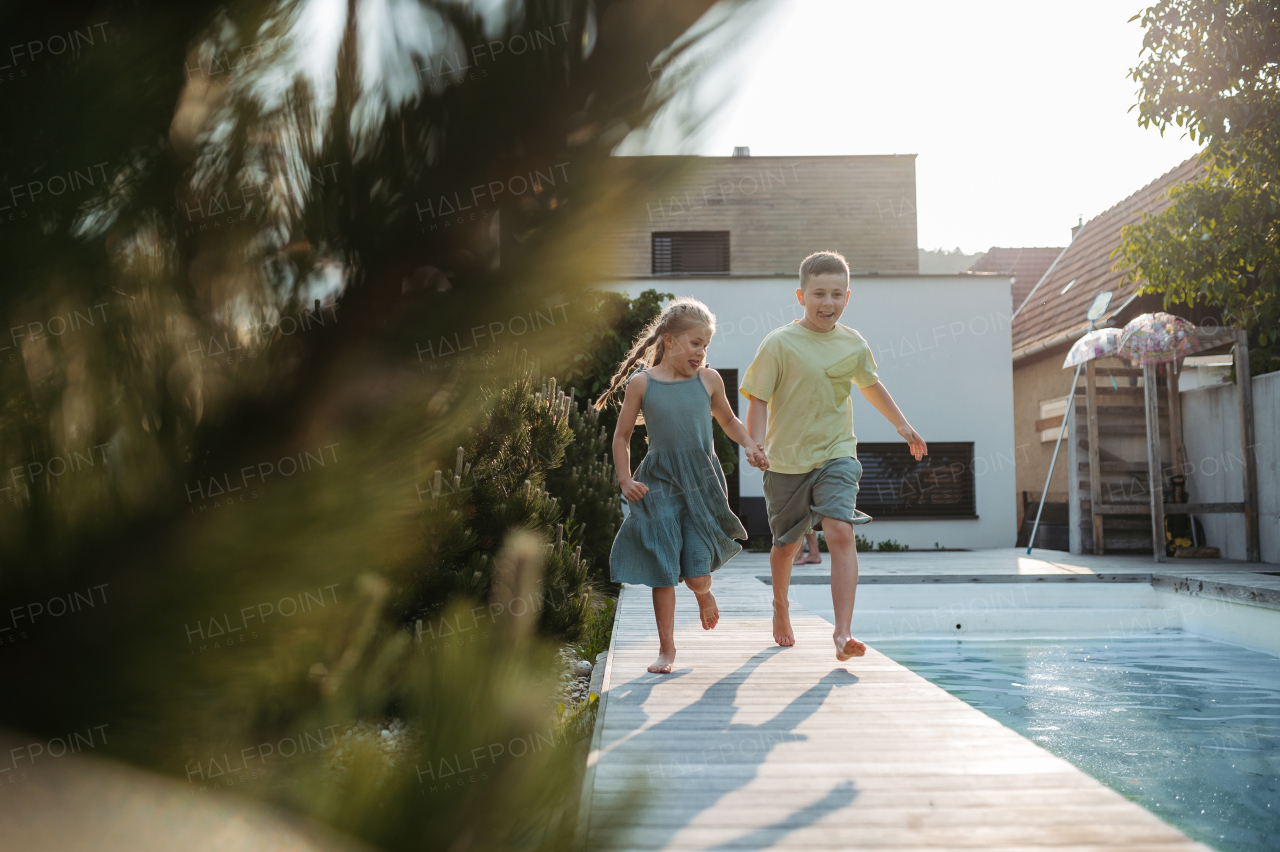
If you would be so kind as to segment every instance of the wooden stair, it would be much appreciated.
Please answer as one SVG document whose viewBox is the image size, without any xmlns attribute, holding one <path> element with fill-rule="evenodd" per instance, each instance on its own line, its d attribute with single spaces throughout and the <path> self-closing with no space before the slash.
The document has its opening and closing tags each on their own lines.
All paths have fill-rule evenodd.
<svg viewBox="0 0 1280 852">
<path fill-rule="evenodd" d="M 1245 515 L 1248 561 L 1260 560 L 1255 462 L 1253 456 L 1253 413 L 1247 337 L 1235 328 L 1216 333 L 1200 332 L 1205 348 L 1228 343 L 1234 346 L 1244 468 L 1245 501 L 1230 503 L 1166 503 L 1164 496 L 1172 475 L 1182 470 L 1181 460 L 1187 457 L 1182 441 L 1180 402 L 1176 378 L 1170 366 L 1134 368 L 1087 361 L 1067 414 L 1073 422 L 1068 425 L 1069 538 L 1072 553 L 1151 552 L 1159 563 L 1165 561 L 1166 516 L 1240 512 Z"/>
<path fill-rule="evenodd" d="M 1144 369 L 1088 363 L 1075 390 L 1074 425 L 1070 430 L 1075 439 L 1069 450 L 1072 492 L 1069 505 L 1073 508 L 1071 525 L 1073 551 L 1087 553 L 1151 553 L 1157 542 L 1151 515 L 1151 479 L 1149 472 Z M 1180 438 L 1180 411 L 1170 409 L 1170 399 L 1176 407 L 1179 396 L 1167 371 L 1159 377 L 1158 420 L 1161 471 L 1155 487 L 1166 488 L 1172 465 L 1171 448 L 1176 454 L 1181 448 L 1171 446 L 1171 435 Z"/>
</svg>

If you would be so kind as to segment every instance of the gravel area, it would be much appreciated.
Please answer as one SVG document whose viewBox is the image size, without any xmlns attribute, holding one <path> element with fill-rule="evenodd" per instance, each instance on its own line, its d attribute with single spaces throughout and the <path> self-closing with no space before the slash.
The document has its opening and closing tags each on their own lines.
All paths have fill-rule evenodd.
<svg viewBox="0 0 1280 852">
<path fill-rule="evenodd" d="M 399 750 L 408 740 L 408 729 L 404 722 L 398 719 L 393 719 L 383 724 L 366 721 L 361 721 L 347 727 L 344 732 L 338 735 L 337 745 L 330 751 L 328 758 L 330 767 L 341 772 L 346 772 L 346 761 L 352 757 L 356 749 L 375 748 L 381 751 L 387 762 L 389 768 L 396 768 L 404 757 Z"/>
<path fill-rule="evenodd" d="M 567 711 L 586 699 L 589 694 L 592 666 L 591 662 L 580 659 L 571 648 L 562 648 L 559 653 L 562 664 L 559 687 L 557 691 L 557 700 L 565 705 Z"/>
</svg>

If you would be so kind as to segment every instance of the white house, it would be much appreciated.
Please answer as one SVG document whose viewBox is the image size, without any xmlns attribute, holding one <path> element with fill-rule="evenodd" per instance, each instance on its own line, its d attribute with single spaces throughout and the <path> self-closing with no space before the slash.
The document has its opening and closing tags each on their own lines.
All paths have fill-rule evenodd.
<svg viewBox="0 0 1280 852">
<path fill-rule="evenodd" d="M 794 295 L 800 261 L 814 250 L 838 250 L 852 269 L 852 300 L 843 322 L 859 330 L 871 345 L 883 382 L 931 448 L 924 463 L 915 462 L 892 427 L 855 391 L 853 405 L 859 457 L 864 469 L 858 504 L 877 520 L 858 531 L 876 542 L 892 539 L 915 548 L 967 548 L 1013 546 L 1016 536 L 1015 470 L 1028 448 L 1014 444 L 1012 368 L 1010 358 L 1011 275 L 1006 273 L 922 275 L 918 272 L 914 155 L 755 157 L 739 148 L 733 157 L 669 157 L 675 177 L 634 200 L 607 249 L 615 262 L 605 285 L 635 295 L 649 289 L 701 298 L 718 315 L 719 329 L 711 348 L 710 365 L 721 370 L 744 416 L 747 408 L 735 389 L 766 333 L 802 315 Z M 752 537 L 768 535 L 760 472 L 742 463 L 730 483 L 730 498 Z M 627 170 L 634 158 L 614 158 L 617 168 Z"/>
<path fill-rule="evenodd" d="M 853 395 L 854 427 L 865 472 L 858 505 L 877 519 L 858 531 L 877 542 L 890 538 L 914 549 L 1003 547 L 1015 544 L 1017 511 L 1014 485 L 1019 449 L 1014 443 L 1010 316 L 1010 278 L 1003 276 L 898 274 L 853 276 L 851 303 L 841 320 L 867 338 L 876 359 L 880 378 L 908 418 L 930 445 L 931 454 L 922 465 L 911 459 L 893 427 L 855 390 Z M 611 282 L 610 287 L 634 296 L 653 287 L 703 300 L 718 317 L 718 329 L 709 351 L 709 362 L 734 390 L 766 333 L 803 315 L 795 297 L 796 275 L 693 277 L 657 281 L 648 276 Z M 753 537 L 767 534 L 761 472 L 743 463 L 739 466 L 740 513 Z M 746 417 L 745 398 L 738 397 L 740 416 Z"/>
</svg>

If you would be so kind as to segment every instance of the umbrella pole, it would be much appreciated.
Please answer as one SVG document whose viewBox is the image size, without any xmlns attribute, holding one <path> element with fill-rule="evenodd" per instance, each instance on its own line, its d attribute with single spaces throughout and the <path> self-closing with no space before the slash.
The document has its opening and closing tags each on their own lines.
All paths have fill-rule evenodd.
<svg viewBox="0 0 1280 852">
<path fill-rule="evenodd" d="M 1037 513 L 1027 548 L 1027 555 L 1031 554 L 1049 486 L 1062 440 L 1073 412 L 1079 375 L 1084 362 L 1080 362 L 1075 372 L 1070 394 L 1068 398 L 1067 409 L 1064 413 L 1062 426 L 1057 440 Z"/>
</svg>

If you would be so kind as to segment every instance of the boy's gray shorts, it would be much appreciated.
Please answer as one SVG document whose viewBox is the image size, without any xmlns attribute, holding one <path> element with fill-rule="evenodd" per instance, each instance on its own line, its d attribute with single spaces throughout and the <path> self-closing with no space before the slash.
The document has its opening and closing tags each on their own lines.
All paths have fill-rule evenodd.
<svg viewBox="0 0 1280 852">
<path fill-rule="evenodd" d="M 774 546 L 779 547 L 795 543 L 820 524 L 822 518 L 829 517 L 859 525 L 871 522 L 872 518 L 856 509 L 856 500 L 862 468 L 858 459 L 845 457 L 828 460 L 822 467 L 802 474 L 787 474 L 765 470 L 763 476 L 766 505 Z"/>
</svg>

